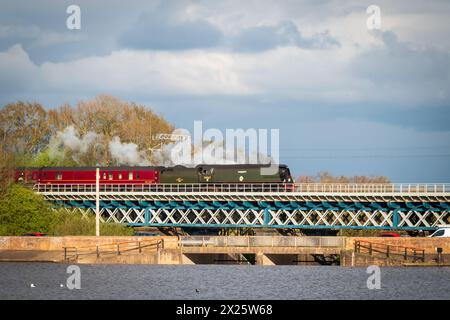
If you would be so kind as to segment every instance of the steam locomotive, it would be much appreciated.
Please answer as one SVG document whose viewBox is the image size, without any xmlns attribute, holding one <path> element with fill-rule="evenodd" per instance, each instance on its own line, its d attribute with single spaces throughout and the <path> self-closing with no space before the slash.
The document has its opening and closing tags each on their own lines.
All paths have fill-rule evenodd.
<svg viewBox="0 0 450 320">
<path fill-rule="evenodd" d="M 283 183 L 292 183 L 293 181 L 289 168 L 285 165 L 278 165 L 276 172 L 271 174 L 262 174 L 261 169 L 270 165 L 248 164 L 239 164 L 235 165 L 198 165 L 194 167 L 177 166 L 171 167 L 150 167 L 144 166 L 99 167 L 100 173 L 100 184 L 162 184 L 166 183 L 175 184 L 218 183 L 247 183 L 251 184 L 266 183 L 274 184 Z M 40 168 L 26 167 L 18 167 L 15 172 L 15 178 L 16 182 L 26 184 L 96 184 L 96 167 L 44 167 Z"/>
</svg>

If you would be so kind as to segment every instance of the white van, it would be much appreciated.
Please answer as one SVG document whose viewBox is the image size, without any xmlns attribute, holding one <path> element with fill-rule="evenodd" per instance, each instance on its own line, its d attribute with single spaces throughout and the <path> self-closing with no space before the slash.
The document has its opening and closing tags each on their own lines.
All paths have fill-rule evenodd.
<svg viewBox="0 0 450 320">
<path fill-rule="evenodd" d="M 438 229 L 432 234 L 428 237 L 450 237 L 450 227 L 441 227 Z"/>
</svg>

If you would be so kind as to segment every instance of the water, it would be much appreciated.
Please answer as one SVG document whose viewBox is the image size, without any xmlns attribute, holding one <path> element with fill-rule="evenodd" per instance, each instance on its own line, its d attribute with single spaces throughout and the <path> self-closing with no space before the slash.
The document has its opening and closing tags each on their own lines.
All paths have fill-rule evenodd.
<svg viewBox="0 0 450 320">
<path fill-rule="evenodd" d="M 65 273 L 68 265 L 43 263 L 0 263 L 0 299 L 267 299 L 272 300 L 283 299 L 450 299 L 450 268 L 381 268 L 381 290 L 367 290 L 367 280 L 370 275 L 366 273 L 366 268 L 351 268 L 316 266 L 248 266 L 224 265 L 79 265 L 81 272 L 81 289 L 69 290 L 65 285 L 70 274 Z M 33 283 L 35 288 L 29 287 Z"/>
</svg>

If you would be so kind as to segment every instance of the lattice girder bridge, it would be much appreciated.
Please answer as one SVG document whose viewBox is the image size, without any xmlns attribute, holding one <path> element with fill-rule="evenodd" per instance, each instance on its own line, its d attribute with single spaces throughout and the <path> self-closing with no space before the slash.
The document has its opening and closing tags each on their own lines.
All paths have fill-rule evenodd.
<svg viewBox="0 0 450 320">
<path fill-rule="evenodd" d="M 378 184 L 374 185 L 356 184 L 302 184 L 288 185 L 212 184 L 197 185 L 183 184 L 162 184 L 158 185 L 101 185 L 99 194 L 101 220 L 105 222 L 124 223 L 134 226 L 177 227 L 203 227 L 288 228 L 337 229 L 342 228 L 365 229 L 421 230 L 433 230 L 442 225 L 450 224 L 450 184 Z M 83 215 L 95 214 L 95 204 L 96 196 L 95 185 L 38 185 L 33 186 L 35 191 L 41 194 L 57 208 L 62 208 L 70 212 L 80 211 Z"/>
</svg>

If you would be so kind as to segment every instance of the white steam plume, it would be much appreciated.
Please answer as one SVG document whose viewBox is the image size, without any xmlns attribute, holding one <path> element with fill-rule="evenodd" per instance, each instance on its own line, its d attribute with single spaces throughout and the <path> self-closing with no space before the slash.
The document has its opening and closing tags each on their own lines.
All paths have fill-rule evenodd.
<svg viewBox="0 0 450 320">
<path fill-rule="evenodd" d="M 194 167 L 200 164 L 244 164 L 249 163 L 248 159 L 258 159 L 258 164 L 268 164 L 272 162 L 272 158 L 271 157 L 254 150 L 247 153 L 243 150 L 239 149 L 233 152 L 224 147 L 224 141 L 210 142 L 204 142 L 201 149 L 199 144 L 192 146 L 190 139 L 189 140 L 176 142 L 162 145 L 160 149 L 154 151 L 152 155 L 152 165 L 167 166 L 183 165 L 187 167 Z"/>
<path fill-rule="evenodd" d="M 62 131 L 58 131 L 55 136 L 52 137 L 49 144 L 49 154 L 51 158 L 62 158 L 65 152 L 61 149 L 68 148 L 72 153 L 72 157 L 76 162 L 80 162 L 80 156 L 86 153 L 94 142 L 100 138 L 101 136 L 94 132 L 89 132 L 81 137 L 73 126 L 68 126 Z"/>
<path fill-rule="evenodd" d="M 79 153 L 83 154 L 86 153 L 91 145 L 100 136 L 96 133 L 91 131 L 85 134 L 84 136 L 80 137 L 78 133 L 73 126 L 69 126 L 62 131 L 58 131 L 56 137 L 56 141 L 57 145 L 63 145 L 67 147 L 75 153 Z"/>
<path fill-rule="evenodd" d="M 68 126 L 62 131 L 58 131 L 54 137 L 52 137 L 49 147 L 51 157 L 54 158 L 63 156 L 63 148 L 70 150 L 72 154 L 72 158 L 79 163 L 80 161 L 80 156 L 86 153 L 95 142 L 100 141 L 104 136 L 92 131 L 87 132 L 84 136 L 80 136 L 76 129 L 72 126 Z M 120 165 L 139 165 L 141 166 L 150 165 L 144 151 L 139 151 L 137 145 L 133 143 L 122 143 L 119 137 L 115 136 L 107 143 L 112 159 L 114 160 Z M 103 143 L 98 145 L 102 147 Z"/>
<path fill-rule="evenodd" d="M 139 151 L 137 145 L 133 143 L 122 143 L 119 137 L 115 136 L 109 143 L 109 150 L 112 157 L 114 159 L 120 164 L 132 165 L 147 166 L 151 164 L 147 159 L 144 151 Z"/>
<path fill-rule="evenodd" d="M 212 141 L 208 142 L 204 141 L 196 145 L 192 145 L 190 138 L 185 140 L 161 145 L 160 149 L 155 149 L 149 162 L 145 151 L 141 151 L 135 143 L 122 143 L 118 136 L 114 136 L 109 142 L 103 142 L 98 144 L 99 149 L 107 147 L 112 158 L 119 165 L 144 166 L 154 165 L 155 166 L 168 166 L 183 165 L 189 167 L 194 167 L 200 164 L 242 164 L 249 163 L 249 159 L 257 159 L 259 164 L 267 164 L 272 162 L 272 158 L 255 150 L 244 151 L 240 149 L 230 151 L 225 146 L 224 141 Z M 62 148 L 70 149 L 73 160 L 79 163 L 82 155 L 87 153 L 94 143 L 99 142 L 105 137 L 92 131 L 88 132 L 82 137 L 73 126 L 68 126 L 62 131 L 58 131 L 51 141 L 49 146 L 51 158 L 55 158 L 64 154 Z"/>
</svg>

